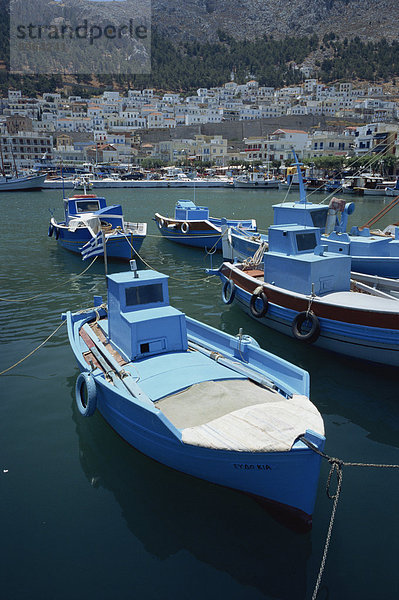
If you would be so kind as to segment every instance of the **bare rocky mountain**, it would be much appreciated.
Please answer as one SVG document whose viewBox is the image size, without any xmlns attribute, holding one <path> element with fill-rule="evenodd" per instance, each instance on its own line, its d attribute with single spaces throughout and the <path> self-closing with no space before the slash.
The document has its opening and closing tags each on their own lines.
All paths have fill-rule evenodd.
<svg viewBox="0 0 399 600">
<path fill-rule="evenodd" d="M 359 36 L 363 40 L 377 40 L 384 37 L 390 40 L 399 39 L 398 0 L 152 0 L 153 23 L 159 31 L 176 40 L 216 41 L 218 28 L 238 39 L 251 39 L 271 34 L 275 37 L 310 35 L 315 33 L 321 38 L 325 33 L 334 32 L 342 38 Z"/>
</svg>

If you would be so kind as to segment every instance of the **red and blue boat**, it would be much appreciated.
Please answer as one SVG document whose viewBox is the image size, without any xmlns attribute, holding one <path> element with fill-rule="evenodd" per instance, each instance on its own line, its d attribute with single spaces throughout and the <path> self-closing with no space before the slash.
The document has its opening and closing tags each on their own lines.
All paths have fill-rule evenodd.
<svg viewBox="0 0 399 600">
<path fill-rule="evenodd" d="M 209 208 L 204 206 L 197 206 L 194 202 L 187 200 L 179 200 L 175 206 L 175 214 L 173 218 L 156 213 L 155 220 L 162 235 L 171 241 L 190 246 L 204 248 L 208 250 L 222 250 L 222 227 L 233 227 L 248 231 L 256 232 L 256 223 L 255 219 L 239 220 L 209 217 Z"/>
</svg>

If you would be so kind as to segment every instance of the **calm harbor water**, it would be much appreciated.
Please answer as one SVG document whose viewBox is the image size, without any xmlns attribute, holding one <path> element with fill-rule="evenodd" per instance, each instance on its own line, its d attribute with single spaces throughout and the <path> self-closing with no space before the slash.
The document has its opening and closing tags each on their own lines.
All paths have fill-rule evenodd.
<svg viewBox="0 0 399 600">
<path fill-rule="evenodd" d="M 97 413 L 90 419 L 81 418 L 74 404 L 74 384 L 78 372 L 63 326 L 42 348 L 0 378 L 1 598 L 5 600 L 137 599 L 154 600 L 174 598 L 219 600 L 310 599 L 319 569 L 332 506 L 324 491 L 330 465 L 323 462 L 312 531 L 305 533 L 292 530 L 249 497 L 172 471 L 138 453 L 117 436 Z M 235 306 L 222 305 L 219 280 L 207 279 L 203 270 L 212 264 L 202 251 L 181 247 L 161 238 L 152 219 L 155 212 L 172 215 L 175 201 L 180 198 L 194 199 L 193 190 L 103 190 L 109 203 L 122 203 L 126 220 L 148 222 L 148 235 L 140 252 L 147 265 L 170 275 L 170 301 L 191 316 L 234 335 L 240 326 L 265 348 L 308 370 L 311 376 L 311 398 L 323 415 L 326 429 L 326 453 L 348 462 L 399 464 L 399 399 L 397 370 L 365 364 L 309 347 L 257 324 Z M 105 294 L 104 266 L 98 260 L 85 275 L 78 276 L 88 266 L 78 257 L 58 248 L 54 238 L 47 238 L 49 209 L 55 209 L 55 217 L 62 219 L 61 192 L 51 190 L 0 195 L 0 297 L 12 302 L 0 301 L 0 371 L 10 367 L 37 347 L 58 327 L 62 311 L 91 306 L 93 294 Z M 398 516 L 399 474 L 397 470 L 344 468 L 343 484 L 319 598 L 389 600 L 399 597 L 399 521 Z M 255 217 L 263 231 L 272 220 L 272 204 L 283 199 L 285 194 L 273 191 L 212 189 L 195 191 L 196 203 L 210 206 L 212 216 Z M 346 198 L 357 203 L 351 223 L 363 224 L 384 205 L 380 198 Z M 124 269 L 124 264 L 109 264 L 110 272 Z M 399 218 L 397 213 L 381 222 L 381 227 Z M 212 255 L 213 266 L 217 266 L 221 255 Z"/>
</svg>

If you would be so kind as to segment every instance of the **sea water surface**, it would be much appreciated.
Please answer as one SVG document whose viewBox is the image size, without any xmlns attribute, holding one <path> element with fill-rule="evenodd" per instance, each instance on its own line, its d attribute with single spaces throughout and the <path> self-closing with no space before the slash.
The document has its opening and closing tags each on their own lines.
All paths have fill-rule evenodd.
<svg viewBox="0 0 399 600">
<path fill-rule="evenodd" d="M 49 340 L 23 362 L 17 363 L 37 348 L 61 324 L 61 312 L 91 306 L 93 294 L 106 294 L 104 266 L 99 260 L 83 275 L 89 263 L 61 248 L 47 234 L 51 209 L 59 220 L 62 216 L 62 196 L 59 190 L 0 194 L 0 371 L 16 365 L 0 377 L 0 464 L 1 572 L 0 595 L 3 600 L 86 600 L 131 599 L 250 600 L 311 598 L 321 561 L 333 504 L 324 491 L 330 466 L 323 460 L 312 531 L 303 533 L 271 514 L 250 497 L 176 472 L 155 462 L 128 446 L 97 413 L 90 419 L 81 418 L 74 401 L 74 386 L 78 371 L 68 343 L 65 325 Z M 210 207 L 211 215 L 257 219 L 259 228 L 265 231 L 272 220 L 272 205 L 285 197 L 277 191 L 215 189 L 197 190 L 103 190 L 109 203 L 122 203 L 126 220 L 148 222 L 148 234 L 140 253 L 146 265 L 170 275 L 170 302 L 187 314 L 233 335 L 241 328 L 256 339 L 262 347 L 310 371 L 312 400 L 325 420 L 327 454 L 349 462 L 399 464 L 399 389 L 397 369 L 363 363 L 307 346 L 258 324 L 234 305 L 223 305 L 219 280 L 206 278 L 205 268 L 218 266 L 222 255 L 206 256 L 203 251 L 179 246 L 160 237 L 153 218 L 155 212 L 173 215 L 175 201 L 182 197 Z M 399 470 L 346 467 L 319 598 L 387 600 L 399 598 Z M 357 207 L 349 223 L 363 224 L 390 200 L 352 197 Z M 123 264 L 109 263 L 110 272 L 126 268 Z M 399 218 L 398 214 L 386 217 L 381 227 Z"/>
</svg>

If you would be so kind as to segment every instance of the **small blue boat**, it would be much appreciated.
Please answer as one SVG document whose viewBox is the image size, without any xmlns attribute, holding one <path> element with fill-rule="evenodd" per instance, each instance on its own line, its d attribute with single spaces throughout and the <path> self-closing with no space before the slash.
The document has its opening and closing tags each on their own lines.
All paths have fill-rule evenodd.
<svg viewBox="0 0 399 600">
<path fill-rule="evenodd" d="M 114 430 L 135 448 L 167 466 L 202 479 L 247 493 L 288 509 L 309 523 L 314 508 L 321 458 L 306 442 L 322 451 L 325 441 L 322 417 L 309 399 L 309 376 L 307 372 L 260 348 L 253 338 L 240 334 L 234 337 L 188 317 L 169 304 L 168 277 L 153 270 L 135 271 L 107 275 L 108 301 L 106 306 L 101 297 L 94 297 L 94 308 L 66 314 L 69 340 L 80 370 L 75 389 L 77 405 L 82 416 L 91 416 L 97 409 Z"/>
<path fill-rule="evenodd" d="M 319 227 L 321 232 L 321 243 L 327 247 L 328 251 L 346 255 L 351 257 L 351 269 L 355 272 L 389 278 L 399 278 L 399 226 L 394 231 L 394 236 L 371 231 L 369 227 L 352 227 L 350 233 L 346 232 L 349 216 L 356 210 L 353 202 L 346 203 L 343 199 L 331 198 L 329 205 L 317 204 L 308 201 L 303 181 L 299 162 L 294 151 L 298 173 L 300 196 L 299 201 L 281 203 L 273 206 L 274 214 L 273 225 L 296 224 L 312 227 Z M 222 241 L 223 258 L 244 260 L 258 251 L 261 245 L 267 249 L 268 235 L 256 235 L 251 232 L 232 228 L 231 232 L 226 232 Z M 390 209 L 399 204 L 399 198 L 393 200 L 390 205 L 385 207 L 369 222 L 370 226 L 387 213 Z"/>
<path fill-rule="evenodd" d="M 241 228 L 247 230 L 256 231 L 256 222 L 254 219 L 244 220 L 236 220 L 221 218 L 209 217 L 209 207 L 197 206 L 194 202 L 187 200 L 179 200 L 176 204 L 174 218 L 165 217 L 156 212 L 155 216 L 155 220 L 162 235 L 168 239 L 185 245 L 203 248 L 210 250 L 222 250 L 222 226 L 229 226 Z"/>
<path fill-rule="evenodd" d="M 226 305 L 234 301 L 249 314 L 263 324 L 295 338 L 303 343 L 312 344 L 344 355 L 385 365 L 399 366 L 399 298 L 355 280 L 351 274 L 351 256 L 329 251 L 320 234 L 320 227 L 289 225 L 274 225 L 269 228 L 268 249 L 260 258 L 259 263 L 249 260 L 242 262 L 224 262 L 218 270 L 209 272 L 219 276 L 222 282 L 222 298 Z"/>
<path fill-rule="evenodd" d="M 81 253 L 83 247 L 96 237 L 99 232 L 103 232 L 106 245 L 107 258 L 126 260 L 132 259 L 139 250 L 146 236 L 147 224 L 126 222 L 124 219 L 121 205 L 115 205 L 107 206 L 105 198 L 89 194 L 78 194 L 64 200 L 65 221 L 57 222 L 53 216 L 50 221 L 48 235 L 55 238 L 60 246 L 75 253 Z"/>
</svg>

